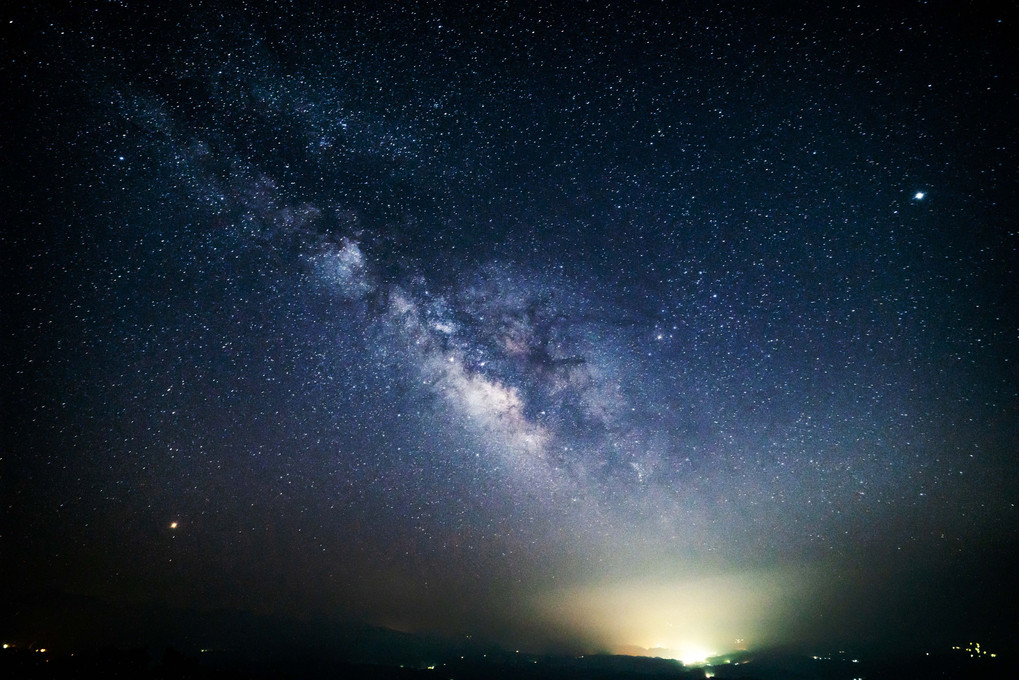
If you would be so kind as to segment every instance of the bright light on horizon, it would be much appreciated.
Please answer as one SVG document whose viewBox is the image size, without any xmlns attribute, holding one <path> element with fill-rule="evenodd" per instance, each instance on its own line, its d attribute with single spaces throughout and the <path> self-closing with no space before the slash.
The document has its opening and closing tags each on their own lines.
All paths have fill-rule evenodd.
<svg viewBox="0 0 1019 680">
<path fill-rule="evenodd" d="M 687 665 L 702 665 L 710 658 L 738 649 L 780 641 L 791 617 L 788 604 L 804 589 L 803 579 L 792 573 L 777 572 L 741 572 L 707 578 L 665 580 L 635 579 L 613 579 L 544 594 L 539 603 L 539 617 L 561 630 L 567 630 L 594 645 L 618 654 L 673 658 Z"/>
<path fill-rule="evenodd" d="M 710 650 L 708 647 L 696 644 L 680 644 L 658 644 L 650 652 L 659 652 L 679 661 L 686 666 L 695 666 L 705 664 L 709 658 L 717 656 L 718 652 Z"/>
</svg>

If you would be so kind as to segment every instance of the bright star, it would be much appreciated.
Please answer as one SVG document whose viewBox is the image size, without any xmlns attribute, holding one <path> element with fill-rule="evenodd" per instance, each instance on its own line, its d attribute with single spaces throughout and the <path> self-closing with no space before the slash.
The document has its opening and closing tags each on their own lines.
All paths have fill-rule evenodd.
<svg viewBox="0 0 1019 680">
<path fill-rule="evenodd" d="M 919 191 L 917 192 L 916 192 L 914 196 L 914 200 L 922 200 L 925 196 L 925 192 Z"/>
</svg>

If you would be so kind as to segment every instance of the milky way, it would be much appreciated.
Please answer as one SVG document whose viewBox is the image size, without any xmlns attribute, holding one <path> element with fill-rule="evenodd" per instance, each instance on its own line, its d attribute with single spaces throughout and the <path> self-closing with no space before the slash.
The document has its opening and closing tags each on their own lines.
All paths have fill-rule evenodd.
<svg viewBox="0 0 1019 680">
<path fill-rule="evenodd" d="M 4 551 L 16 592 L 62 592 L 111 603 L 359 621 L 422 633 L 478 636 L 537 649 L 669 648 L 679 655 L 771 644 L 945 644 L 971 632 L 1005 636 L 1016 542 L 1016 383 L 1015 79 L 1007 18 L 931 9 L 776 12 L 715 7 L 551 10 L 507 8 L 302 11 L 205 4 L 182 11 L 110 3 L 54 13 L 22 11 L 6 74 L 14 155 L 5 172 Z M 23 604 L 9 634 L 45 634 L 32 605 Z"/>
</svg>

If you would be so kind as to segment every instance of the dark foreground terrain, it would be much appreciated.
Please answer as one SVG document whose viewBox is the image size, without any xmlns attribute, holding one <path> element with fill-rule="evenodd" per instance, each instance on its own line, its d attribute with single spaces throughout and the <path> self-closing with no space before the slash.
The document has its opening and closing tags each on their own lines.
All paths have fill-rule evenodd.
<svg viewBox="0 0 1019 680">
<path fill-rule="evenodd" d="M 771 680 L 779 678 L 833 680 L 856 678 L 871 680 L 910 680 L 923 678 L 1006 679 L 1019 677 L 1019 669 L 1013 660 L 1004 658 L 973 658 L 963 654 L 951 653 L 871 660 L 840 657 L 819 659 L 791 654 L 740 655 L 710 666 L 692 668 L 670 659 L 606 655 L 582 656 L 541 656 L 500 652 L 481 654 L 423 666 L 373 663 L 352 663 L 313 656 L 282 658 L 254 663 L 234 656 L 212 653 L 184 654 L 170 647 L 157 654 L 146 648 L 121 649 L 109 647 L 89 652 L 59 654 L 42 649 L 11 648 L 0 650 L 0 677 L 12 680 L 59 680 L 84 677 L 131 678 L 158 680 L 270 680 L 339 678 L 397 680 L 472 680 L 509 678 L 532 680 L 614 680 L 671 678 L 676 680 L 718 678 Z"/>
</svg>

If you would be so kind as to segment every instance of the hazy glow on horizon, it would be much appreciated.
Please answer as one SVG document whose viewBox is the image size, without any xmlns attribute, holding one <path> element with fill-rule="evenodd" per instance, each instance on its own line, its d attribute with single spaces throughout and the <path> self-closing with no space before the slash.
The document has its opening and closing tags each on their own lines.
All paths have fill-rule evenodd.
<svg viewBox="0 0 1019 680">
<path fill-rule="evenodd" d="M 540 615 L 557 625 L 581 632 L 610 652 L 675 658 L 687 664 L 703 663 L 707 658 L 745 646 L 754 647 L 779 641 L 790 620 L 790 604 L 805 588 L 803 579 L 790 572 L 742 572 L 707 578 L 664 581 L 634 579 L 602 581 L 546 594 L 539 602 Z"/>
</svg>

